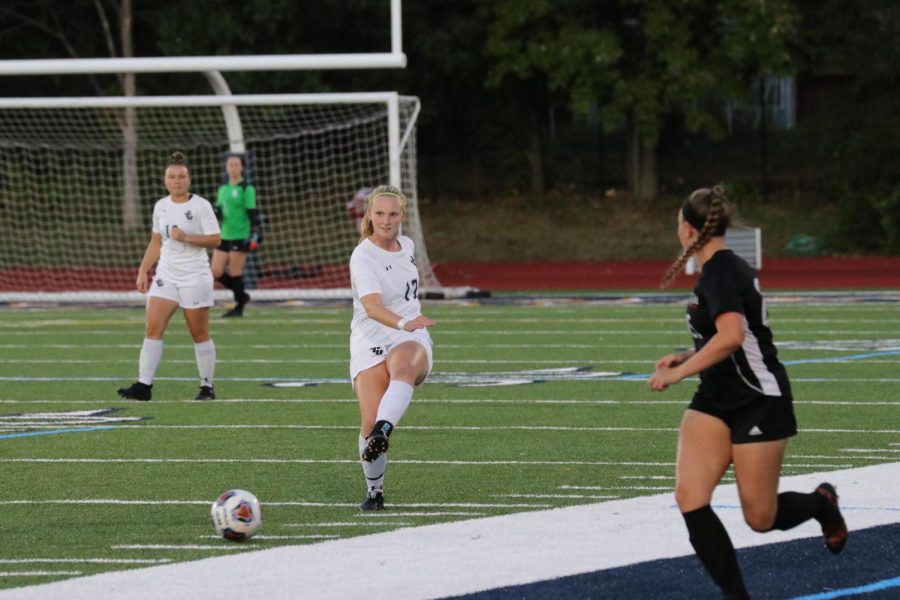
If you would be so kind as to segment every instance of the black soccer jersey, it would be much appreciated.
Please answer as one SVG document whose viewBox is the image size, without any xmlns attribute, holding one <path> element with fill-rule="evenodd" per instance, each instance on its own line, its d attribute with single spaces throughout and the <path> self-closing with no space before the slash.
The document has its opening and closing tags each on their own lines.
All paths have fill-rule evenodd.
<svg viewBox="0 0 900 600">
<path fill-rule="evenodd" d="M 703 266 L 702 272 L 687 309 L 687 324 L 695 343 L 697 352 L 716 334 L 715 320 L 721 313 L 734 312 L 742 314 L 745 332 L 743 344 L 729 357 L 701 372 L 698 394 L 729 407 L 739 407 L 761 396 L 792 396 L 785 368 L 779 361 L 768 324 L 767 307 L 761 294 L 756 271 L 730 250 L 717 251 Z"/>
</svg>

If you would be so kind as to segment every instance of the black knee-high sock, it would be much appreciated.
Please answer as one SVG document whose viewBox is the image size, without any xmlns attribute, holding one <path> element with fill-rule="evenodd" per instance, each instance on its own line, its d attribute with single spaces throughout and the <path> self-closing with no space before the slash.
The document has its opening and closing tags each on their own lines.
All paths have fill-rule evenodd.
<svg viewBox="0 0 900 600">
<path fill-rule="evenodd" d="M 232 288 L 236 302 L 240 305 L 246 304 L 246 296 L 244 280 L 243 276 L 231 276 Z"/>
<path fill-rule="evenodd" d="M 698 557 L 714 581 L 729 597 L 749 599 L 737 561 L 735 550 L 726 530 L 710 505 L 705 506 L 682 514 L 688 529 L 690 541 Z"/>
<path fill-rule="evenodd" d="M 223 273 L 218 279 L 221 284 L 228 289 L 233 291 L 233 280 L 231 276 L 227 273 Z"/>
<path fill-rule="evenodd" d="M 772 529 L 788 530 L 818 515 L 824 499 L 820 494 L 816 493 L 783 492 L 778 495 L 778 507 Z"/>
</svg>

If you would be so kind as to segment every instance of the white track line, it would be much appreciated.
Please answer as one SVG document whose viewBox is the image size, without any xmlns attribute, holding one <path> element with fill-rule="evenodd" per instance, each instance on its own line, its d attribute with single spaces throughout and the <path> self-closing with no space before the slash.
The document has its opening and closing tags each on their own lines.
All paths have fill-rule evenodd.
<svg viewBox="0 0 900 600">
<path fill-rule="evenodd" d="M 277 600 L 304 597 L 320 600 L 352 598 L 406 600 L 454 596 L 678 556 L 693 554 L 671 493 L 625 500 L 424 526 L 300 546 L 289 546 L 136 570 L 109 572 L 88 577 L 0 592 L 0 600 L 29 600 L 53 598 L 84 600 L 105 597 L 119 600 L 198 599 L 244 596 Z M 858 529 L 900 522 L 900 463 L 891 463 L 857 469 L 783 478 L 781 489 L 811 490 L 824 479 L 834 482 L 841 496 L 844 514 L 851 531 Z M 821 546 L 820 528 L 813 520 L 787 532 L 754 533 L 743 522 L 734 484 L 718 488 L 713 502 L 736 547 L 742 548 L 810 537 L 809 543 Z M 373 547 L 379 551 L 377 560 L 372 559 Z"/>
</svg>

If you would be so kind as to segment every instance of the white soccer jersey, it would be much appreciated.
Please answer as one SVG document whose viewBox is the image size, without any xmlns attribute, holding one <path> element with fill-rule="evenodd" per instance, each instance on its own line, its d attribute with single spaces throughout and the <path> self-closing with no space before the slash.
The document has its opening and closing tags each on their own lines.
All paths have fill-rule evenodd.
<svg viewBox="0 0 900 600">
<path fill-rule="evenodd" d="M 360 243 L 353 252 L 350 261 L 350 271 L 354 313 L 351 324 L 351 355 L 360 349 L 388 344 L 399 330 L 383 325 L 368 317 L 360 298 L 373 293 L 381 293 L 384 306 L 402 318 L 414 318 L 420 314 L 421 306 L 418 297 L 419 275 L 414 256 L 414 245 L 411 239 L 405 236 L 399 236 L 400 251 L 390 252 L 380 248 L 367 239 Z"/>
<path fill-rule="evenodd" d="M 162 236 L 162 246 L 157 270 L 176 280 L 190 280 L 210 271 L 207 248 L 171 239 L 170 230 L 175 225 L 189 235 L 210 235 L 220 233 L 220 228 L 211 204 L 205 198 L 192 194 L 186 203 L 174 203 L 170 196 L 163 197 L 155 204 L 152 221 L 152 231 Z"/>
</svg>

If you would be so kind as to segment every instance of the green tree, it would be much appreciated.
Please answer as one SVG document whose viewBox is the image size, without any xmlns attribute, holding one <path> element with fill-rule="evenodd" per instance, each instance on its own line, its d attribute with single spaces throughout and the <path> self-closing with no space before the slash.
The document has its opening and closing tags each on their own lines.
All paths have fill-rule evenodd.
<svg viewBox="0 0 900 600">
<path fill-rule="evenodd" d="M 488 23 L 487 52 L 492 61 L 489 85 L 498 86 L 527 82 L 553 93 L 563 93 L 573 109 L 585 113 L 594 102 L 599 106 L 603 127 L 608 131 L 625 129 L 628 187 L 631 197 L 642 201 L 657 196 L 656 150 L 663 124 L 670 115 L 681 115 L 689 130 L 721 134 L 718 122 L 701 100 L 713 91 L 734 96 L 746 93 L 751 83 L 762 75 L 790 68 L 786 44 L 795 34 L 795 10 L 790 0 L 617 0 L 600 3 L 593 0 L 487 0 L 481 4 L 481 13 Z"/>
</svg>

